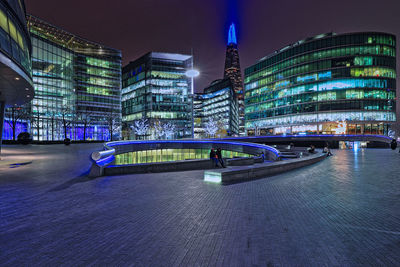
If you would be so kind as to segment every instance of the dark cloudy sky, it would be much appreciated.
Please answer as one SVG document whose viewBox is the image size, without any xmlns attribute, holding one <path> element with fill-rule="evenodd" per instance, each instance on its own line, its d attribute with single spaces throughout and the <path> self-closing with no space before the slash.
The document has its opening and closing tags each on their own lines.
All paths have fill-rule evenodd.
<svg viewBox="0 0 400 267">
<path fill-rule="evenodd" d="M 400 35 L 400 0 L 235 0 L 68 0 L 64 1 L 46 0 L 26 0 L 27 12 L 80 36 L 122 50 L 124 65 L 149 51 L 189 53 L 193 47 L 196 67 L 202 72 L 195 84 L 196 91 L 200 91 L 213 80 L 221 78 L 223 71 L 227 31 L 230 23 L 234 21 L 237 25 L 240 58 L 242 69 L 253 64 L 260 58 L 274 51 L 304 38 L 331 31 L 339 33 L 357 31 L 383 31 Z"/>
</svg>

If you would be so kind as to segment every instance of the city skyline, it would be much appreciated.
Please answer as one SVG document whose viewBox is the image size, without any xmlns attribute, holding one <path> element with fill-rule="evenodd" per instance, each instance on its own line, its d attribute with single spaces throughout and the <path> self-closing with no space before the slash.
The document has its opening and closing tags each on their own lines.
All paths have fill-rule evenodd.
<svg viewBox="0 0 400 267">
<path fill-rule="evenodd" d="M 395 266 L 400 264 L 400 200 L 399 189 L 400 123 L 399 79 L 397 74 L 400 1 L 346 0 L 331 1 L 193 0 L 96 1 L 0 0 L 0 221 L 1 241 L 0 266 L 76 266 L 85 265 L 114 266 Z"/>
<path fill-rule="evenodd" d="M 280 48 L 305 38 L 332 31 L 338 33 L 370 31 L 380 31 L 400 35 L 399 18 L 395 13 L 400 7 L 400 2 L 392 0 L 383 5 L 377 6 L 375 1 L 348 1 L 340 0 L 333 3 L 317 3 L 309 0 L 298 3 L 294 1 L 273 2 L 257 1 L 250 3 L 243 1 L 213 1 L 207 0 L 199 2 L 187 1 L 178 5 L 177 1 L 161 1 L 152 0 L 140 3 L 125 2 L 111 5 L 106 1 L 96 1 L 96 14 L 87 16 L 93 5 L 92 1 L 79 2 L 79 9 L 75 9 L 79 1 L 57 2 L 46 0 L 27 1 L 27 12 L 40 17 L 80 36 L 122 50 L 124 65 L 150 51 L 189 53 L 193 47 L 195 65 L 202 71 L 195 84 L 196 91 L 200 92 L 212 81 L 220 77 L 224 62 L 226 42 L 229 26 L 233 21 L 237 28 L 242 70 L 256 61 Z M 70 20 L 72 12 L 76 19 Z M 153 14 L 149 22 L 149 11 Z M 58 8 L 63 12 L 55 12 Z"/>
</svg>

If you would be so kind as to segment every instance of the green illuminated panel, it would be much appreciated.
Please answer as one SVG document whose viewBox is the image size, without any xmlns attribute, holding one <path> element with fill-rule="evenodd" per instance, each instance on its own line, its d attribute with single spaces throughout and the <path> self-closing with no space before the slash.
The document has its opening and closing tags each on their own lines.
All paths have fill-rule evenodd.
<svg viewBox="0 0 400 267">
<path fill-rule="evenodd" d="M 153 71 L 151 71 L 151 72 L 151 77 L 154 78 L 159 78 L 176 79 L 184 79 L 185 77 L 184 73 L 172 72 Z"/>
<path fill-rule="evenodd" d="M 209 159 L 209 155 L 210 151 L 207 149 L 159 149 L 157 150 L 152 150 L 131 152 L 120 154 L 115 156 L 116 160 L 116 165 L 122 165 L 144 163 L 150 163 L 163 162 L 176 161 L 196 159 Z M 247 154 L 233 151 L 229 151 L 223 150 L 222 152 L 223 158 L 246 157 L 252 157 L 252 155 Z"/>
<path fill-rule="evenodd" d="M 109 61 L 96 58 L 86 57 L 85 63 L 89 65 L 96 66 L 96 67 L 111 68 L 117 68 L 120 66 L 114 62 Z"/>
<path fill-rule="evenodd" d="M 377 77 L 396 78 L 396 71 L 392 69 L 388 68 L 374 67 L 368 67 L 366 68 L 355 68 L 351 69 L 351 76 L 356 77 Z"/>
<path fill-rule="evenodd" d="M 112 90 L 99 87 L 91 86 L 87 86 L 85 87 L 83 86 L 79 87 L 87 92 L 87 93 L 92 94 L 107 96 L 109 96 L 113 95 Z"/>
</svg>

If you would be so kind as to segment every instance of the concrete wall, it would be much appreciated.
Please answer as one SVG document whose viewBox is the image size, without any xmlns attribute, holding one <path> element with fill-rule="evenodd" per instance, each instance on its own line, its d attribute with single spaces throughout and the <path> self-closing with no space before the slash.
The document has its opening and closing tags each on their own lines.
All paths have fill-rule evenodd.
<svg viewBox="0 0 400 267">
<path fill-rule="evenodd" d="M 116 166 L 109 166 L 104 169 L 104 175 L 117 175 L 122 174 L 145 173 L 155 173 L 162 172 L 181 171 L 194 170 L 205 169 L 209 169 L 213 168 L 213 164 L 211 160 L 207 159 L 205 160 L 191 160 L 171 162 L 152 163 L 138 164 Z"/>
<path fill-rule="evenodd" d="M 112 175 L 142 173 L 148 173 L 171 172 L 176 171 L 199 170 L 205 170 L 214 168 L 213 162 L 209 159 L 202 159 L 200 160 L 188 160 L 171 162 L 149 163 L 140 164 L 122 165 L 120 166 L 116 165 L 112 165 L 104 168 L 104 175 Z M 250 165 L 254 164 L 255 158 L 236 158 L 234 159 L 224 159 L 225 164 L 228 166 L 239 166 Z"/>
</svg>

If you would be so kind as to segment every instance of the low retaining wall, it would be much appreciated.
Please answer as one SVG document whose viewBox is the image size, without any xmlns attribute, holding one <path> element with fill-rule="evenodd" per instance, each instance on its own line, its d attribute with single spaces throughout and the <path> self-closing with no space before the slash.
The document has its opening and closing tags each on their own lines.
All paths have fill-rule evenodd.
<svg viewBox="0 0 400 267">
<path fill-rule="evenodd" d="M 240 166 L 253 165 L 255 161 L 256 160 L 252 157 L 250 158 L 233 158 L 224 160 L 228 166 Z"/>
<path fill-rule="evenodd" d="M 306 157 L 269 163 L 263 163 L 258 165 L 246 166 L 234 168 L 219 170 L 209 170 L 204 172 L 204 180 L 209 182 L 213 182 L 226 184 L 230 183 L 250 180 L 264 177 L 288 171 L 313 164 L 317 162 L 321 161 L 326 158 L 326 154 L 320 153 Z"/>
<path fill-rule="evenodd" d="M 209 159 L 202 159 L 200 160 L 189 160 L 168 162 L 152 163 L 135 164 L 127 165 L 111 165 L 104 168 L 104 175 L 136 174 L 141 173 L 148 173 L 171 172 L 177 171 L 200 170 L 210 169 L 214 168 L 213 162 Z M 228 166 L 238 166 L 249 165 L 254 164 L 255 160 L 254 158 L 235 158 L 233 159 L 224 159 L 225 164 Z"/>
<path fill-rule="evenodd" d="M 208 159 L 203 160 L 190 160 L 170 162 L 150 163 L 113 166 L 106 167 L 104 170 L 104 175 L 134 174 L 141 173 L 155 173 L 162 172 L 181 171 L 194 170 L 205 169 L 209 169 L 213 167 L 212 161 Z"/>
</svg>

